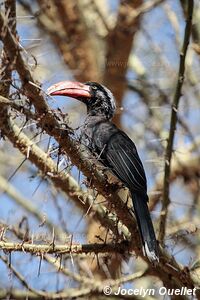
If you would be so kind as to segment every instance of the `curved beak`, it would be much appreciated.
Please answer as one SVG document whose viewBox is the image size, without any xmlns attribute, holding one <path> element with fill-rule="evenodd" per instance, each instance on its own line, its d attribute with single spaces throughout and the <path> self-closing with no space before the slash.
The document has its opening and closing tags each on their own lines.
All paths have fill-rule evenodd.
<svg viewBox="0 0 200 300">
<path fill-rule="evenodd" d="M 54 96 L 54 95 L 63 96 L 67 96 L 78 99 L 85 98 L 91 98 L 90 86 L 77 82 L 68 81 L 65 81 L 54 84 L 47 89 L 47 94 Z"/>
</svg>

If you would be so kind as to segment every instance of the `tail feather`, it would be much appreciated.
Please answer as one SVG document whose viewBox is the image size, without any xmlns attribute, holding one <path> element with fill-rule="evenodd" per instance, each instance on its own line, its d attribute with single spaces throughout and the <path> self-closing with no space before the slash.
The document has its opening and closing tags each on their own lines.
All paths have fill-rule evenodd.
<svg viewBox="0 0 200 300">
<path fill-rule="evenodd" d="M 152 222 L 148 208 L 146 199 L 143 198 L 146 197 L 142 195 L 134 192 L 132 194 L 132 198 L 135 214 L 137 220 L 138 226 L 142 241 L 143 245 L 145 254 L 149 259 L 152 262 L 159 262 L 158 247 L 156 238 Z"/>
</svg>

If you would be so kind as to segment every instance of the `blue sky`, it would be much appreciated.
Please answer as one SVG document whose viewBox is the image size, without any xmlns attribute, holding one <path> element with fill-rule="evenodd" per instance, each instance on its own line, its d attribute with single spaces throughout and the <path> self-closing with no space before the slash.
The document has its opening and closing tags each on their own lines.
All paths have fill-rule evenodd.
<svg viewBox="0 0 200 300">
<path fill-rule="evenodd" d="M 156 45 L 163 53 L 165 59 L 174 71 L 174 76 L 176 77 L 179 61 L 179 54 L 177 50 L 173 45 L 175 36 L 172 27 L 169 22 L 163 9 L 159 7 L 148 13 L 143 16 L 142 25 L 143 31 L 141 30 L 137 35 L 133 52 L 142 62 L 146 70 L 147 77 L 153 84 L 158 82 L 166 75 L 164 66 L 160 68 L 160 63 L 157 59 L 157 54 L 155 53 L 152 45 Z M 84 217 L 80 224 L 78 223 L 83 214 L 76 210 L 76 206 L 61 193 L 56 194 L 56 204 L 49 190 L 50 189 L 46 182 L 42 183 L 34 194 L 33 193 L 37 188 L 41 178 L 37 173 L 36 170 L 29 165 L 28 171 L 19 171 L 14 177 L 11 182 L 22 194 L 39 208 L 41 212 L 47 215 L 54 223 L 58 223 L 62 217 L 68 231 L 74 234 L 76 241 L 85 242 L 85 229 L 86 221 Z M 43 33 L 39 32 L 35 25 L 35 20 L 27 18 L 18 18 L 18 31 L 22 44 L 25 48 L 29 46 L 27 57 L 33 62 L 31 58 L 30 53 L 36 54 L 38 65 L 34 73 L 42 84 L 45 91 L 51 84 L 64 79 L 74 79 L 69 70 L 65 67 L 60 56 L 48 37 Z M 149 186 L 150 191 L 155 183 L 155 174 L 158 170 L 156 163 L 148 163 L 148 160 L 155 159 L 151 152 L 146 150 L 146 144 L 152 141 L 152 135 L 147 133 L 144 140 L 138 138 L 142 128 L 141 119 L 148 123 L 146 107 L 140 100 L 137 94 L 130 91 L 127 91 L 124 97 L 123 105 L 129 112 L 129 114 L 124 114 L 122 120 L 123 126 L 130 134 L 132 138 L 136 135 L 138 141 L 137 145 L 146 169 Z M 55 277 L 58 275 L 44 262 L 42 262 L 41 274 L 38 279 L 37 274 L 39 258 L 32 258 L 27 255 L 27 259 L 22 258 L 22 254 L 12 254 L 12 260 L 30 281 L 34 288 L 45 288 L 54 290 L 56 287 Z M 0 220 L 9 224 L 15 225 L 26 213 L 23 209 L 19 208 L 5 193 L 1 194 L 0 209 Z M 70 99 L 65 99 L 61 97 L 59 101 L 49 100 L 50 106 L 54 109 L 58 107 L 68 113 L 72 124 L 77 124 L 77 120 L 73 120 L 77 115 L 77 111 L 80 107 L 81 114 L 77 117 L 82 123 L 85 113 L 85 108 L 78 103 Z M 197 109 L 193 100 L 188 100 L 191 105 L 185 113 L 185 103 L 180 103 L 181 110 L 180 114 L 188 121 L 194 134 L 198 134 L 199 108 Z M 180 37 L 181 41 L 183 37 L 184 23 L 181 9 L 179 5 L 179 1 L 167 1 L 173 10 L 179 22 Z M 39 228 L 39 222 L 29 215 L 28 218 L 29 225 L 33 233 L 38 232 L 46 232 L 46 228 Z M 171 193 L 172 198 L 176 198 L 177 202 L 181 202 L 186 191 L 180 192 L 181 189 L 179 185 L 173 185 Z M 165 115 L 165 122 L 164 126 L 166 130 L 169 128 L 169 121 L 170 111 L 169 107 L 160 107 L 160 113 Z M 181 251 L 177 256 L 181 263 L 188 263 L 191 259 L 189 251 Z M 0 267 L 1 273 L 5 275 L 0 280 L 1 286 L 6 285 L 8 274 L 4 265 L 0 260 Z M 173 203 L 173 208 L 177 211 L 176 216 L 177 220 L 184 212 L 185 208 Z M 130 81 L 134 80 L 138 77 L 132 69 L 127 72 L 127 77 Z M 115 11 L 119 2 L 120 1 L 110 1 L 111 12 Z M 174 91 L 174 87 L 172 84 L 170 88 L 166 88 L 166 92 L 173 98 Z M 63 287 L 67 284 L 61 275 L 59 278 L 59 288 Z M 36 50 L 30 47 L 30 38 L 36 39 L 34 43 L 38 45 Z M 9 177 L 16 167 L 14 166 L 5 173 L 5 177 Z M 77 168 L 72 168 L 72 175 L 78 180 Z M 17 281 L 13 277 L 9 284 L 17 284 Z M 147 42 L 146 30 L 151 41 Z M 188 138 L 185 134 L 184 138 L 186 142 L 190 142 Z M 32 179 L 29 176 L 34 173 L 36 177 Z M 50 69 L 46 73 L 41 70 Z M 47 142 L 43 142 L 43 147 L 46 146 Z M 7 144 L 9 151 L 11 151 L 11 147 Z M 170 82 L 170 77 L 165 80 Z M 177 136 L 176 142 L 181 137 Z M 0 147 L 4 144 L 1 140 Z M 62 211 L 59 216 L 59 209 Z M 74 114 L 72 108 L 76 110 Z M 153 216 L 157 217 L 156 212 Z M 163 158 L 157 157 L 158 160 Z M 72 264 L 68 267 L 72 268 Z"/>
</svg>

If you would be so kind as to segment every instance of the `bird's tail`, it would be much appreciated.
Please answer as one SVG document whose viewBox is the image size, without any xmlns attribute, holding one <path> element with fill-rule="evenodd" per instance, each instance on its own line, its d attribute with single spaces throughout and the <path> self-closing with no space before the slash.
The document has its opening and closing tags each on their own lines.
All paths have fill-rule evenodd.
<svg viewBox="0 0 200 300">
<path fill-rule="evenodd" d="M 132 193 L 132 198 L 135 214 L 137 221 L 143 245 L 143 249 L 145 253 L 145 254 L 149 259 L 152 262 L 159 262 L 158 247 L 156 238 L 152 222 L 148 208 L 147 203 L 148 198 L 144 200 L 144 196 L 140 194 L 133 192 Z"/>
</svg>

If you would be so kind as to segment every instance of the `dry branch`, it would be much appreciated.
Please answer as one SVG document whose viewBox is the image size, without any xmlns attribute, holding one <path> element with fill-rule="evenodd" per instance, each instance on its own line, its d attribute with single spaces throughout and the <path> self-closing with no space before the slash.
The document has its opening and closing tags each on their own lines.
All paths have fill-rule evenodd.
<svg viewBox="0 0 200 300">
<path fill-rule="evenodd" d="M 161 210 L 160 224 L 159 239 L 162 244 L 165 236 L 168 207 L 170 203 L 169 194 L 170 179 L 171 165 L 171 160 L 173 151 L 174 139 L 177 121 L 177 116 L 182 87 L 183 86 L 185 69 L 185 60 L 189 43 L 190 36 L 191 32 L 192 23 L 193 5 L 194 5 L 193 0 L 188 2 L 188 13 L 186 25 L 185 30 L 183 45 L 180 55 L 180 60 L 178 76 L 177 84 L 172 106 L 170 125 L 170 129 L 169 134 L 165 156 L 165 165 L 164 176 L 163 191 L 162 212 Z"/>
<path fill-rule="evenodd" d="M 25 252 L 38 255 L 47 254 L 72 254 L 105 253 L 115 253 L 115 252 L 123 254 L 128 249 L 126 243 L 106 244 L 105 243 L 101 244 L 96 243 L 94 244 L 76 244 L 72 243 L 67 245 L 68 244 L 63 245 L 51 243 L 52 244 L 38 244 L 22 242 L 22 243 L 0 241 L 0 250 L 8 251 L 9 252 L 13 251 L 16 252 Z"/>
</svg>

